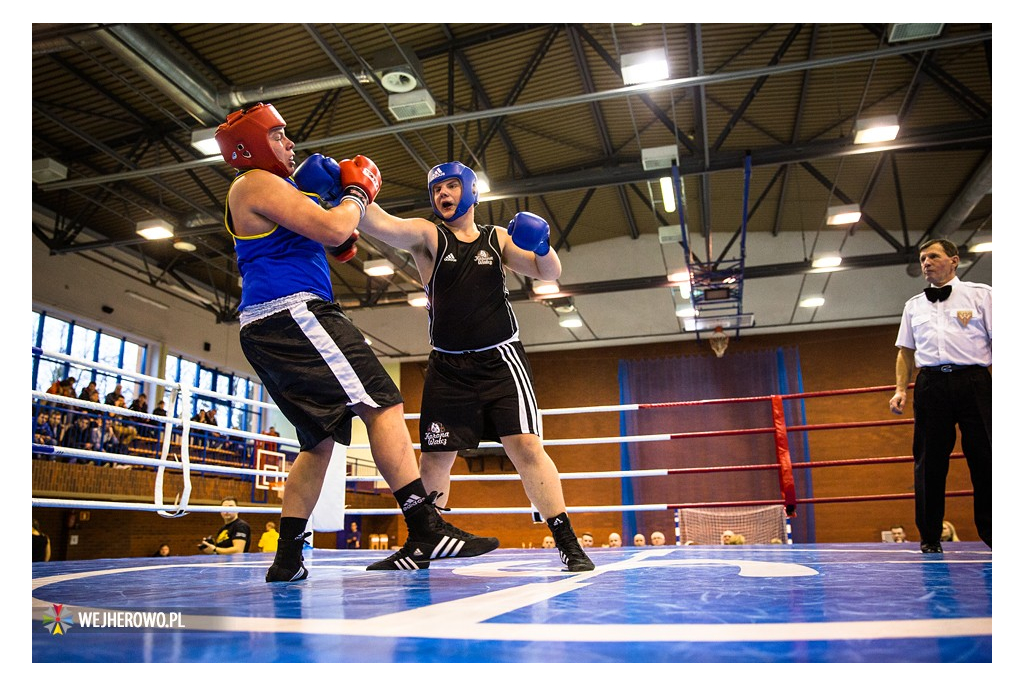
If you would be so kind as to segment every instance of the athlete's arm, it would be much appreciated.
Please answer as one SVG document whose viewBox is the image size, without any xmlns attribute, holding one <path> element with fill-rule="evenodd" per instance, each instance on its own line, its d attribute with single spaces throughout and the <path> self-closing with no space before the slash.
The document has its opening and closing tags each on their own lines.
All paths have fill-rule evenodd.
<svg viewBox="0 0 1024 685">
<path fill-rule="evenodd" d="M 436 251 L 437 230 L 434 224 L 424 219 L 416 218 L 403 219 L 389 214 L 375 202 L 368 206 L 365 214 L 358 226 L 361 232 L 378 239 L 395 248 L 412 252 L 414 255 L 418 252 L 433 256 Z"/>
<path fill-rule="evenodd" d="M 359 223 L 360 209 L 356 203 L 344 202 L 329 210 L 323 209 L 284 179 L 272 173 L 257 169 L 245 174 L 232 184 L 228 197 L 235 233 L 241 236 L 253 236 L 269 232 L 277 224 L 327 246 L 341 245 L 349 238 Z"/>
<path fill-rule="evenodd" d="M 560 261 L 554 249 L 550 249 L 543 256 L 516 246 L 505 228 L 497 227 L 496 231 L 501 249 L 503 263 L 510 269 L 527 277 L 547 281 L 553 281 L 559 278 L 562 270 Z"/>
</svg>

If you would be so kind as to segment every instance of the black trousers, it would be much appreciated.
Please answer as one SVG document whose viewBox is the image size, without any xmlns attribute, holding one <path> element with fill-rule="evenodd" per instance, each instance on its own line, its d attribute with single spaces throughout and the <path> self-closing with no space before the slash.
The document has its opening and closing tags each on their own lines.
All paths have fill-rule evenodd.
<svg viewBox="0 0 1024 685">
<path fill-rule="evenodd" d="M 940 539 L 945 509 L 945 492 L 950 456 L 956 444 L 956 428 L 960 430 L 961 444 L 968 466 L 974 492 L 974 519 L 980 536 L 991 548 L 992 492 L 992 377 L 988 368 L 979 366 L 959 369 L 946 373 L 930 367 L 922 368 L 916 379 L 913 402 L 915 418 L 913 443 L 916 523 L 922 542 L 937 543 Z"/>
</svg>

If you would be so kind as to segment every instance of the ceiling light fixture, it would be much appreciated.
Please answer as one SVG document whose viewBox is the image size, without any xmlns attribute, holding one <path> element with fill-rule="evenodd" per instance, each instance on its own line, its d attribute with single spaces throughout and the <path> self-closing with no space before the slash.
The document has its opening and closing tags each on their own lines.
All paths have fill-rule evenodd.
<svg viewBox="0 0 1024 685">
<path fill-rule="evenodd" d="M 157 240 L 171 238 L 174 234 L 174 226 L 165 220 L 161 219 L 151 219 L 142 221 L 136 223 L 136 233 L 148 240 Z"/>
<path fill-rule="evenodd" d="M 487 175 L 482 172 L 476 172 L 477 180 L 477 189 L 478 195 L 483 195 L 488 193 L 492 190 Z"/>
<path fill-rule="evenodd" d="M 559 325 L 564 328 L 578 328 L 583 326 L 583 322 L 582 319 L 577 311 L 574 310 L 566 313 L 558 313 L 557 316 Z"/>
<path fill-rule="evenodd" d="M 221 154 L 219 146 L 215 138 L 217 127 L 197 129 L 191 133 L 191 146 L 207 157 Z"/>
<path fill-rule="evenodd" d="M 860 220 L 861 214 L 859 204 L 848 204 L 829 207 L 827 213 L 827 225 L 846 225 L 855 223 Z"/>
<path fill-rule="evenodd" d="M 197 250 L 197 245 L 193 243 L 186 240 L 179 240 L 173 243 L 173 247 L 178 250 L 184 252 L 193 252 Z"/>
<path fill-rule="evenodd" d="M 660 183 L 664 210 L 668 213 L 674 213 L 676 210 L 676 204 L 673 186 L 673 179 L 667 176 L 660 179 Z"/>
<path fill-rule="evenodd" d="M 822 306 L 825 302 L 824 296 L 816 295 L 814 296 L 810 296 L 803 299 L 799 302 L 799 306 L 803 308 L 813 308 Z"/>
<path fill-rule="evenodd" d="M 213 301 L 199 293 L 174 283 L 167 286 L 170 289 L 190 299 L 205 305 L 214 305 Z"/>
<path fill-rule="evenodd" d="M 552 281 L 534 280 L 532 287 L 533 292 L 538 295 L 553 295 L 560 292 L 560 287 L 557 281 Z"/>
<path fill-rule="evenodd" d="M 379 259 L 377 260 L 369 260 L 363 263 L 363 269 L 365 274 L 372 277 L 382 277 L 389 276 L 395 273 L 394 267 L 388 259 Z"/>
<path fill-rule="evenodd" d="M 812 269 L 816 272 L 822 273 L 827 272 L 836 271 L 842 262 L 842 257 L 835 253 L 828 253 L 817 258 L 812 261 Z"/>
<path fill-rule="evenodd" d="M 691 318 L 697 316 L 697 310 L 695 309 L 689 304 L 683 304 L 677 305 L 675 315 L 680 318 Z"/>
<path fill-rule="evenodd" d="M 621 62 L 621 68 L 623 81 L 627 85 L 643 83 L 667 79 L 669 75 L 667 55 L 663 49 L 653 49 L 634 53 L 623 54 Z"/>
<path fill-rule="evenodd" d="M 900 128 L 896 115 L 885 115 L 885 116 L 857 119 L 854 126 L 854 144 L 863 144 L 890 141 L 896 138 Z"/>
<path fill-rule="evenodd" d="M 410 306 L 417 307 L 426 307 L 428 301 L 425 292 L 418 292 L 416 293 L 411 293 L 407 295 L 407 301 Z"/>
<path fill-rule="evenodd" d="M 132 298 L 145 303 L 162 310 L 168 310 L 169 306 L 164 303 L 157 301 L 132 290 L 126 290 L 125 294 Z"/>
<path fill-rule="evenodd" d="M 689 282 L 691 277 L 689 271 L 686 269 L 682 269 L 668 274 L 667 278 L 669 282 L 676 283 Z"/>
<path fill-rule="evenodd" d="M 992 235 L 978 235 L 968 244 L 968 251 L 972 253 L 992 252 Z"/>
</svg>

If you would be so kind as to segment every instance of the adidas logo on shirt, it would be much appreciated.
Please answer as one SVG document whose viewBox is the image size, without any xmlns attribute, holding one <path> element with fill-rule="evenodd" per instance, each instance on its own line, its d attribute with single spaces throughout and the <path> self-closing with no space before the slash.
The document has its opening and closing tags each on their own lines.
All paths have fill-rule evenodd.
<svg viewBox="0 0 1024 685">
<path fill-rule="evenodd" d="M 443 261 L 448 262 L 457 262 L 457 260 L 453 253 L 449 253 L 444 257 Z"/>
</svg>

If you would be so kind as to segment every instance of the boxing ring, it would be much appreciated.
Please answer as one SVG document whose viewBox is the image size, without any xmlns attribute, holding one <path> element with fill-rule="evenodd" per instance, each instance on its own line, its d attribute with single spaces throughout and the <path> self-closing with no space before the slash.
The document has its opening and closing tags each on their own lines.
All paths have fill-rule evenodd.
<svg viewBox="0 0 1024 685">
<path fill-rule="evenodd" d="M 502 548 L 481 557 L 443 561 L 417 572 L 364 571 L 386 551 L 306 549 L 307 581 L 291 584 L 263 582 L 273 553 L 41 562 L 32 564 L 32 661 L 39 662 L 219 663 L 314 662 L 361 663 L 576 663 L 914 663 L 992 662 L 992 551 L 981 542 L 944 543 L 944 555 L 922 555 L 915 546 L 878 543 L 810 544 L 684 545 L 678 528 L 675 545 L 587 549 L 598 568 L 591 572 L 568 575 L 553 550 Z M 287 477 L 281 471 L 190 462 L 188 410 L 179 418 L 144 415 L 125 409 L 33 392 L 34 399 L 162 422 L 183 436 L 175 453 L 167 429 L 157 458 L 33 444 L 33 455 L 119 462 L 154 469 L 153 504 L 33 497 L 33 507 L 142 510 L 166 519 L 233 508 L 190 504 L 190 479 L 211 473 L 275 480 Z M 784 440 L 778 439 L 776 462 L 750 468 L 778 474 L 780 497 L 772 500 L 569 506 L 569 512 L 769 506 L 781 508 L 804 504 L 790 487 L 793 468 L 828 467 L 828 463 L 788 464 Z M 562 480 L 593 478 L 658 478 L 688 469 L 561 473 Z M 178 398 L 217 394 L 118 369 L 120 376 L 163 386 Z M 689 433 L 572 439 L 572 443 L 676 440 Z M 163 476 L 169 469 L 183 474 L 184 488 L 174 503 L 163 502 Z M 452 509 L 451 514 L 532 514 L 529 506 L 486 509 Z M 637 411 L 649 405 L 547 409 L 546 414 L 600 411 Z M 452 480 L 518 480 L 518 474 L 476 475 L 452 475 Z M 265 435 L 220 427 L 217 432 L 245 440 L 265 440 Z M 350 509 L 351 515 L 397 515 L 397 509 Z M 280 507 L 238 506 L 236 511 L 276 513 Z M 35 349 L 32 353 L 85 365 L 82 361 Z M 874 496 L 852 496 L 819 501 L 856 501 Z M 295 448 L 295 442 L 278 436 L 274 441 Z M 380 480 L 371 475 L 349 480 Z M 880 497 L 906 498 L 905 492 Z M 546 446 L 568 441 L 544 440 Z"/>
</svg>

